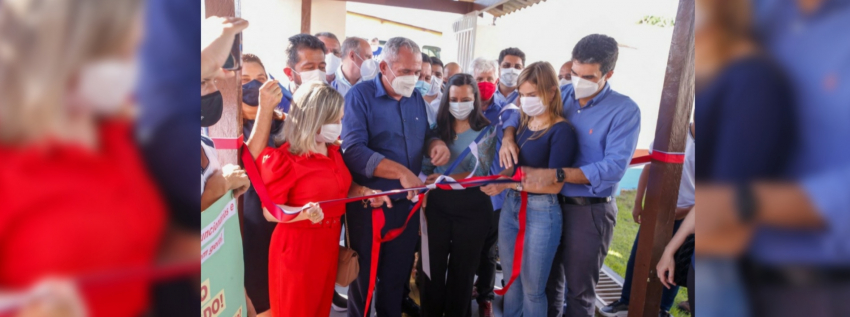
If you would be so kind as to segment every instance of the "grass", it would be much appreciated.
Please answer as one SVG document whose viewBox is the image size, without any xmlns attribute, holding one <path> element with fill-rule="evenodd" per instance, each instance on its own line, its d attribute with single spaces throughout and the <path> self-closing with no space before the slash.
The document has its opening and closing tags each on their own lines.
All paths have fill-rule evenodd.
<svg viewBox="0 0 850 317">
<path fill-rule="evenodd" d="M 617 203 L 619 210 L 613 238 L 609 250 L 608 254 L 605 260 L 605 264 L 621 276 L 625 277 L 626 266 L 634 240 L 639 228 L 639 224 L 635 223 L 632 216 L 632 210 L 634 205 L 635 191 L 629 191 L 623 190 L 617 198 Z M 680 288 L 671 311 L 672 316 L 680 317 L 689 316 L 688 313 L 681 311 L 676 308 L 679 303 L 683 301 L 687 301 L 687 290 L 683 287 Z"/>
</svg>

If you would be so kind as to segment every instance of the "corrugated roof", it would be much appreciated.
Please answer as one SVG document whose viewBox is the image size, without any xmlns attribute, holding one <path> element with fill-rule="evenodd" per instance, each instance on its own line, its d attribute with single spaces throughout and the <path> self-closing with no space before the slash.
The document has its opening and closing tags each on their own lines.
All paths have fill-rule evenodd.
<svg viewBox="0 0 850 317">
<path fill-rule="evenodd" d="M 486 8 L 484 11 L 494 16 L 495 17 L 499 17 L 538 3 L 547 0 L 508 0 L 499 4 Z"/>
</svg>

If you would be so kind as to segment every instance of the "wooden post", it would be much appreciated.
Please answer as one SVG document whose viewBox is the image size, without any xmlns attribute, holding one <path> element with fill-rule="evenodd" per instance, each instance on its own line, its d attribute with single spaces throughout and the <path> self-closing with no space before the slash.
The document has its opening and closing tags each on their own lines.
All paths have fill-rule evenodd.
<svg viewBox="0 0 850 317">
<path fill-rule="evenodd" d="M 658 317 L 661 294 L 663 286 L 658 279 L 655 267 L 672 235 L 678 193 L 683 165 L 652 160 L 648 182 L 639 240 L 636 254 L 629 310 L 629 316 Z M 679 0 L 677 15 L 670 48 L 653 149 L 669 153 L 683 153 L 685 150 L 689 119 L 694 99 L 694 0 Z"/>
<path fill-rule="evenodd" d="M 301 33 L 310 34 L 311 18 L 311 12 L 312 0 L 301 0 Z"/>
</svg>

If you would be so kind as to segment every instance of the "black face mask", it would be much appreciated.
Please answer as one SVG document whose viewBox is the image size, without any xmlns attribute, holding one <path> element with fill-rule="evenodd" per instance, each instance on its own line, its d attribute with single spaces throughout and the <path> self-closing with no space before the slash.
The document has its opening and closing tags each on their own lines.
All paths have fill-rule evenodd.
<svg viewBox="0 0 850 317">
<path fill-rule="evenodd" d="M 208 127 L 213 125 L 219 121 L 222 115 L 223 107 L 223 101 L 222 96 L 220 91 L 216 91 L 207 95 L 201 96 L 201 127 Z"/>
<path fill-rule="evenodd" d="M 250 106 L 254 106 L 254 107 L 258 106 L 259 100 L 259 89 L 264 84 L 257 80 L 253 80 L 243 85 L 242 86 L 242 102 Z"/>
</svg>

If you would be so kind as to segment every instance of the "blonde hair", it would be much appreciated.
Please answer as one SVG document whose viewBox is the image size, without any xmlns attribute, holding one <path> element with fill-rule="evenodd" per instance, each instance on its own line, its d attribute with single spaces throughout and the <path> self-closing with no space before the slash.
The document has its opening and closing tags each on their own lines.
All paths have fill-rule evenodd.
<svg viewBox="0 0 850 317">
<path fill-rule="evenodd" d="M 275 145 L 279 146 L 287 141 L 290 146 L 289 150 L 292 154 L 301 155 L 318 151 L 316 136 L 323 124 L 335 123 L 341 116 L 343 111 L 344 97 L 327 83 L 315 82 L 302 84 L 294 94 L 290 110 L 285 119 L 284 127 L 275 138 Z"/>
<path fill-rule="evenodd" d="M 561 92 L 558 83 L 557 73 L 551 64 L 547 62 L 536 62 L 525 67 L 519 75 L 517 87 L 521 86 L 524 82 L 530 82 L 536 86 L 538 96 L 546 106 L 550 124 L 546 129 L 535 132 L 531 139 L 536 139 L 548 132 L 549 128 L 553 125 L 560 119 L 564 117 L 563 112 L 563 102 L 561 98 Z M 526 129 L 531 118 L 520 110 L 521 118 L 521 122 L 519 130 Z"/>
<path fill-rule="evenodd" d="M 141 7 L 141 0 L 2 0 L 0 4 L 0 84 L 0 142 L 23 142 L 41 137 L 51 132 L 60 131 L 67 118 L 65 107 L 68 86 L 80 66 L 92 60 L 116 51 L 125 44 Z"/>
</svg>

